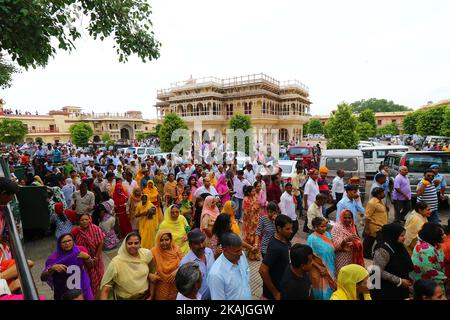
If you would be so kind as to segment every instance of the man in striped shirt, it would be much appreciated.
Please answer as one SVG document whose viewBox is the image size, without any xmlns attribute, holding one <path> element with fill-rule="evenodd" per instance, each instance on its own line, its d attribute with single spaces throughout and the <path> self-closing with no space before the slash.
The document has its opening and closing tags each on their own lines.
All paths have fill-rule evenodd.
<svg viewBox="0 0 450 320">
<path fill-rule="evenodd" d="M 427 169 L 424 173 L 424 178 L 418 183 L 416 191 L 417 197 L 417 202 L 424 202 L 430 206 L 432 211 L 432 215 L 428 218 L 428 222 L 439 223 L 438 206 L 438 199 L 437 192 L 435 186 L 432 182 L 435 177 L 435 172 L 431 169 Z"/>
</svg>

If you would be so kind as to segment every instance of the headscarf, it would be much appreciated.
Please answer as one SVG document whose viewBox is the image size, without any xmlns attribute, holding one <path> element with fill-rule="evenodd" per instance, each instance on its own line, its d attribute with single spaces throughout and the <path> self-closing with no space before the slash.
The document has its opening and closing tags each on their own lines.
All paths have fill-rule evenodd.
<svg viewBox="0 0 450 320">
<path fill-rule="evenodd" d="M 134 188 L 131 195 L 130 196 L 131 199 L 136 202 L 140 202 L 141 201 L 142 193 L 139 187 L 138 186 Z"/>
<path fill-rule="evenodd" d="M 149 265 L 153 258 L 151 251 L 144 248 L 139 248 L 137 257 L 131 256 L 126 249 L 126 241 L 124 240 L 119 248 L 117 256 L 112 259 L 102 280 L 100 288 L 102 288 L 106 285 L 114 281 L 114 292 L 122 298 L 129 298 L 145 292 L 148 290 L 149 285 L 148 281 Z"/>
<path fill-rule="evenodd" d="M 160 229 L 157 233 L 156 238 L 155 247 L 151 250 L 156 262 L 156 270 L 158 275 L 165 281 L 169 278 L 170 274 L 174 272 L 178 267 L 183 257 L 179 247 L 176 245 L 171 231 L 166 229 Z M 169 250 L 162 250 L 160 243 L 161 237 L 166 234 L 170 234 L 172 238 Z"/>
<path fill-rule="evenodd" d="M 353 235 L 357 235 L 355 224 L 353 219 L 353 215 L 351 211 L 347 209 L 343 209 L 339 217 L 339 220 L 333 228 L 331 232 L 333 241 L 335 247 L 339 247 L 346 238 Z M 354 239 L 353 242 L 352 252 L 353 256 L 352 258 L 352 262 L 359 265 L 364 266 L 363 244 L 360 239 Z M 350 226 L 346 226 L 344 222 L 344 215 L 349 212 L 352 217 L 352 221 Z"/>
<path fill-rule="evenodd" d="M 156 201 L 159 194 L 158 189 L 154 186 L 154 182 L 151 180 L 149 180 L 147 184 L 146 188 L 144 188 L 143 193 L 147 195 L 149 201 L 153 202 Z"/>
<path fill-rule="evenodd" d="M 150 208 L 154 206 L 151 201 L 150 201 L 147 196 L 147 201 L 145 205 L 144 206 L 141 199 L 136 208 L 136 212 L 140 212 L 139 213 L 143 212 L 147 212 L 151 209 Z"/>
<path fill-rule="evenodd" d="M 44 186 L 44 182 L 42 180 L 40 176 L 36 175 L 35 177 L 34 175 L 34 183 L 41 185 L 39 186 Z"/>
<path fill-rule="evenodd" d="M 325 167 L 321 167 L 319 170 L 319 173 L 328 173 L 329 171 L 329 169 Z"/>
<path fill-rule="evenodd" d="M 240 236 L 240 229 L 236 219 L 235 216 L 234 210 L 232 208 L 233 201 L 229 200 L 230 201 L 227 201 L 222 209 L 222 213 L 224 213 L 230 215 L 231 219 L 232 227 L 231 225 L 232 232 Z"/>
<path fill-rule="evenodd" d="M 210 208 L 211 204 L 214 200 L 215 198 L 212 196 L 210 195 L 205 199 L 202 212 L 201 219 L 202 220 L 205 215 L 208 215 L 215 219 L 220 213 L 220 212 L 216 205 L 214 209 L 212 209 Z"/>
<path fill-rule="evenodd" d="M 216 186 L 218 182 L 216 178 L 215 173 L 212 171 L 208 173 L 208 176 L 210 180 L 211 185 L 215 187 Z"/>
<path fill-rule="evenodd" d="M 391 223 L 383 226 L 381 230 L 381 237 L 380 241 L 376 244 L 375 250 L 380 247 L 384 244 L 386 244 L 391 247 L 395 255 L 402 260 L 402 265 L 411 272 L 414 267 L 410 256 L 407 250 L 403 244 L 398 241 L 400 235 L 406 230 L 400 224 L 396 223 Z"/>
<path fill-rule="evenodd" d="M 48 272 L 51 267 L 57 264 L 62 264 L 66 266 L 70 266 L 75 265 L 79 267 L 81 271 L 81 289 L 85 300 L 93 300 L 93 296 L 88 275 L 84 267 L 84 261 L 77 257 L 81 251 L 79 247 L 75 244 L 75 240 L 73 235 L 69 233 L 65 233 L 60 236 L 57 240 L 57 248 L 55 252 L 48 257 L 45 264 L 44 272 Z M 67 288 L 67 278 L 71 275 L 62 273 L 49 274 L 46 282 L 53 290 L 56 286 L 60 289 Z M 67 253 L 63 251 L 61 245 L 61 241 L 65 236 L 69 236 L 72 238 L 74 245 L 72 249 Z"/>
<path fill-rule="evenodd" d="M 350 264 L 341 268 L 338 276 L 337 285 L 337 290 L 333 294 L 330 300 L 359 300 L 359 297 L 357 296 L 356 285 L 370 275 L 364 267 L 354 264 Z M 364 294 L 364 300 L 371 300 L 370 294 Z"/>
<path fill-rule="evenodd" d="M 177 220 L 173 220 L 171 216 L 171 210 L 176 205 L 172 205 L 165 209 L 163 222 L 159 225 L 159 230 L 169 230 L 173 237 L 173 239 L 180 249 L 183 255 L 186 255 L 190 249 L 187 241 L 182 241 L 182 238 L 187 235 L 190 230 L 189 225 L 185 217 L 180 213 Z"/>
<path fill-rule="evenodd" d="M 122 184 L 121 183 L 117 183 L 114 189 L 113 196 L 114 204 L 117 206 L 123 205 L 127 203 L 128 197 L 126 193 L 123 188 Z"/>
<path fill-rule="evenodd" d="M 226 179 L 225 175 L 221 175 L 218 180 L 215 187 L 218 193 L 223 193 L 229 190 Z"/>
</svg>

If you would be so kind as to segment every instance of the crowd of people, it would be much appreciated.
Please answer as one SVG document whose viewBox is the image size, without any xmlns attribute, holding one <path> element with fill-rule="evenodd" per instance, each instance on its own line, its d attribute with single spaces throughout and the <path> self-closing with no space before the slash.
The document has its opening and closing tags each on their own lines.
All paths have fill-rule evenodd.
<svg viewBox="0 0 450 320">
<path fill-rule="evenodd" d="M 26 167 L 25 179 L 17 179 L 12 171 L 11 180 L 0 181 L 0 203 L 18 191 L 17 183 L 23 186 L 46 186 L 48 193 L 48 206 L 56 240 L 56 250 L 48 258 L 40 278 L 53 289 L 55 300 L 71 299 L 166 300 L 248 300 L 254 298 L 251 290 L 249 262 L 260 261 L 259 273 L 263 282 L 262 299 L 361 300 L 444 299 L 448 291 L 450 268 L 450 228 L 440 224 L 439 201 L 446 180 L 439 174 L 439 166 L 432 163 L 417 187 L 417 201 L 413 209 L 407 167 L 402 167 L 391 185 L 388 166 L 381 167 L 373 182 L 368 203 L 364 206 L 361 197 L 358 177 L 347 178 L 343 169 L 331 180 L 325 167 L 306 170 L 299 162 L 295 175 L 288 181 L 282 179 L 282 169 L 275 163 L 264 177 L 258 168 L 265 165 L 260 149 L 256 150 L 255 161 L 238 168 L 237 161 L 218 163 L 179 163 L 168 155 L 167 159 L 152 157 L 140 158 L 135 154 L 111 151 L 78 152 L 71 146 L 60 146 L 44 152 L 40 145 L 33 155 L 10 152 L 11 169 L 18 163 Z M 5 297 L 19 290 L 14 260 L 3 249 L 1 259 L 0 280 L 6 280 Z M 68 288 L 68 279 L 75 269 L 80 271 L 79 289 Z M 103 251 L 118 249 L 117 254 L 106 267 L 103 259 Z M 396 214 L 392 223 L 389 218 L 390 201 Z M 306 242 L 300 238 L 300 227 L 307 235 Z M 374 286 L 369 285 L 368 278 L 377 280 Z M 1 234 L 4 228 L 4 221 L 0 220 Z"/>
</svg>

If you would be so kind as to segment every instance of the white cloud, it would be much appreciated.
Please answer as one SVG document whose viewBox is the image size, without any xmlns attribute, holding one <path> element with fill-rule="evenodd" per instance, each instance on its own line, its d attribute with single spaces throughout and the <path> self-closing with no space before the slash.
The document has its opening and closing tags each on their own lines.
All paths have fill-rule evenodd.
<svg viewBox="0 0 450 320">
<path fill-rule="evenodd" d="M 400 0 L 371 2 L 354 0 L 332 1 L 303 1 L 234 0 L 222 1 L 200 0 L 153 0 L 153 22 L 156 35 L 163 45 L 160 59 L 146 64 L 133 57 L 128 64 L 119 64 L 111 39 L 102 43 L 85 38 L 79 41 L 77 50 L 71 54 L 62 52 L 44 69 L 33 70 L 16 75 L 13 87 L 0 92 L 10 107 L 26 110 L 44 112 L 67 105 L 79 105 L 87 111 L 104 112 L 120 112 L 133 109 L 143 110 L 145 117 L 155 117 L 156 89 L 168 87 L 170 83 L 187 79 L 191 74 L 195 77 L 211 76 L 224 77 L 263 72 L 281 80 L 296 78 L 309 86 L 313 114 L 329 113 L 339 102 L 375 97 L 386 98 L 415 108 L 431 100 L 435 101 L 449 97 L 450 89 L 448 54 L 449 50 L 447 14 L 450 8 L 450 2 L 443 0 L 429 2 Z"/>
</svg>

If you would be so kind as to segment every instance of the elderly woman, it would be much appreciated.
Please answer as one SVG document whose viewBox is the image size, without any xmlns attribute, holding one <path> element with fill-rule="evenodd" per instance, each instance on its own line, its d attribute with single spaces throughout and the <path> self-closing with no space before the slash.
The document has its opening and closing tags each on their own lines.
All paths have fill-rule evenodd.
<svg viewBox="0 0 450 320">
<path fill-rule="evenodd" d="M 445 272 L 445 255 L 440 245 L 443 242 L 444 234 L 443 228 L 439 224 L 431 223 L 425 223 L 419 234 L 418 242 L 413 250 L 412 261 L 414 265 L 414 269 L 410 272 L 409 277 L 414 281 L 421 279 L 430 279 L 434 281 L 445 290 L 445 283 L 446 279 Z"/>
<path fill-rule="evenodd" d="M 159 225 L 159 230 L 167 230 L 171 232 L 171 236 L 174 242 L 180 249 L 183 256 L 189 252 L 189 247 L 187 239 L 187 235 L 190 230 L 190 228 L 185 217 L 180 214 L 180 210 L 178 205 L 172 205 L 165 210 L 163 222 Z"/>
<path fill-rule="evenodd" d="M 154 268 L 151 268 L 156 272 L 150 273 L 150 279 L 152 283 L 152 300 L 175 300 L 177 295 L 177 289 L 175 283 L 175 277 L 182 258 L 182 254 L 178 246 L 176 245 L 170 230 L 160 229 L 157 234 L 155 247 L 151 250 L 154 258 Z"/>
<path fill-rule="evenodd" d="M 403 300 L 409 298 L 409 288 L 412 284 L 409 278 L 409 274 L 413 269 L 413 265 L 410 257 L 406 249 L 403 244 L 405 236 L 405 230 L 399 223 L 391 223 L 383 226 L 381 230 L 381 241 L 376 245 L 374 253 L 373 265 L 378 267 L 381 272 L 381 280 L 380 287 L 371 290 L 371 295 L 374 300 Z"/>
<path fill-rule="evenodd" d="M 74 268 L 78 270 L 81 277 L 80 282 L 80 288 L 83 292 L 83 298 L 86 300 L 93 300 L 93 295 L 88 274 L 86 268 L 92 266 L 94 262 L 88 253 L 88 250 L 84 247 L 76 245 L 74 238 L 71 234 L 62 234 L 57 241 L 57 248 L 55 252 L 49 256 L 45 264 L 45 267 L 41 275 L 41 280 L 46 282 L 54 291 L 54 300 L 61 300 L 61 299 L 65 292 L 69 290 L 67 286 L 69 277 L 73 276 Z"/>
<path fill-rule="evenodd" d="M 102 280 L 101 287 L 100 300 L 106 300 L 110 299 L 119 300 L 143 300 L 149 297 L 149 282 L 150 264 L 153 259 L 151 251 L 140 247 L 141 239 L 138 233 L 130 233 L 125 238 L 118 252 L 118 255 L 112 259 Z"/>
<path fill-rule="evenodd" d="M 352 212 L 350 210 L 344 209 L 340 215 L 339 221 L 333 228 L 331 232 L 333 242 L 335 249 L 335 256 L 336 274 L 338 274 L 340 269 L 346 265 L 352 264 L 358 264 L 364 267 L 363 249 L 363 245 L 357 234 Z"/>
<path fill-rule="evenodd" d="M 210 246 L 211 239 L 213 235 L 212 230 L 216 219 L 220 213 L 220 212 L 216 205 L 216 199 L 212 196 L 207 196 L 204 202 L 201 216 L 200 221 L 201 230 L 206 234 L 207 238 L 207 246 Z"/>
<path fill-rule="evenodd" d="M 97 295 L 104 272 L 104 265 L 102 253 L 103 244 L 104 244 L 105 235 L 102 229 L 92 223 L 91 216 L 87 214 L 80 215 L 79 223 L 79 227 L 74 228 L 71 233 L 73 234 L 77 245 L 85 247 L 92 258 L 94 263 L 92 267 L 87 270 L 88 272 L 91 283 L 91 287 L 94 297 Z"/>
<path fill-rule="evenodd" d="M 371 300 L 371 298 L 368 287 L 367 282 L 369 275 L 368 271 L 363 267 L 359 265 L 354 264 L 350 264 L 342 268 L 339 273 L 337 281 L 337 290 L 333 294 L 329 300 Z"/>
</svg>

